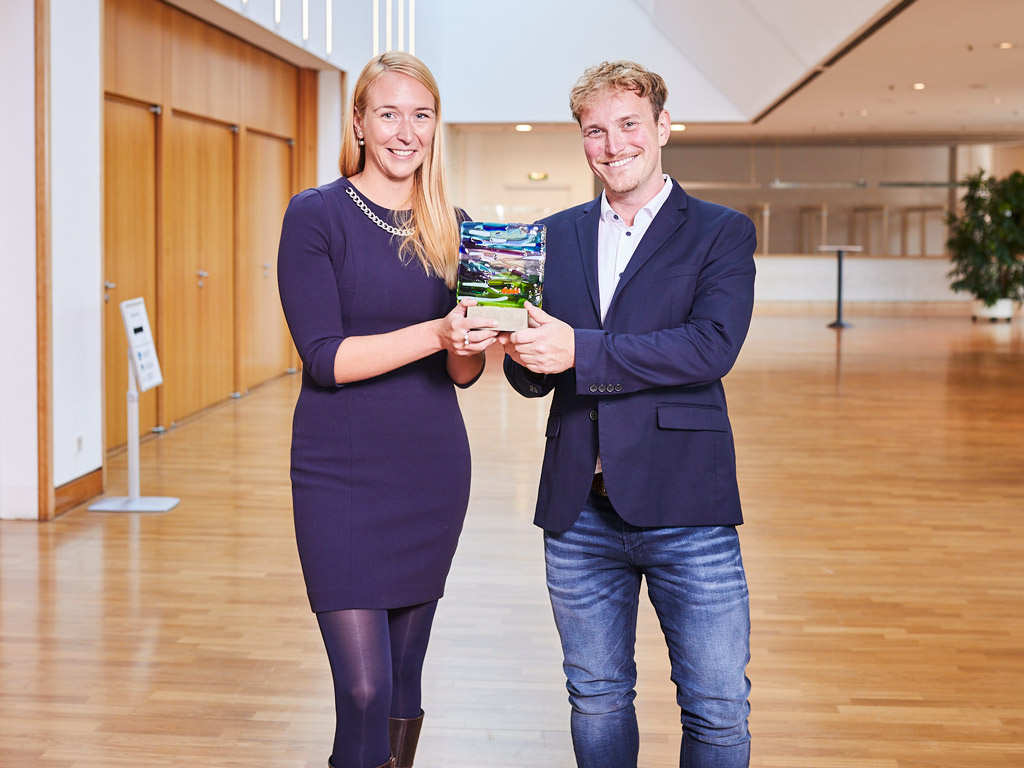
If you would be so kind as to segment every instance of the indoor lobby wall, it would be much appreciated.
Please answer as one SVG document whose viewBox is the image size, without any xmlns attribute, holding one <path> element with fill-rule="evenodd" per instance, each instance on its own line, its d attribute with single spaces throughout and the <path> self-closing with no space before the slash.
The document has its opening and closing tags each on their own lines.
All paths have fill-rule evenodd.
<svg viewBox="0 0 1024 768">
<path fill-rule="evenodd" d="M 579 130 L 576 126 L 536 126 L 531 132 L 515 132 L 511 126 L 458 126 L 450 126 L 447 133 L 448 166 L 454 202 L 477 220 L 511 222 L 532 222 L 547 215 L 592 199 L 594 195 L 594 180 L 581 146 Z M 531 180 L 531 174 L 544 177 Z"/>
<path fill-rule="evenodd" d="M 991 171 L 994 176 L 1000 177 L 1004 177 L 1009 174 L 1016 171 L 1024 172 L 1024 144 L 998 146 L 994 148 L 993 158 Z"/>
<path fill-rule="evenodd" d="M 283 211 L 291 194 L 316 182 L 317 73 L 299 68 L 158 0 L 106 0 L 104 89 L 107 105 L 108 152 L 134 153 L 141 162 L 117 165 L 108 160 L 106 280 L 108 284 L 107 348 L 118 348 L 108 357 L 107 446 L 123 443 L 124 342 L 116 310 L 119 300 L 145 295 L 164 375 L 150 420 L 165 427 L 281 373 L 295 364 L 276 292 L 276 251 Z M 145 260 L 144 278 L 133 283 L 127 276 Z M 122 197 L 117 192 L 132 186 L 146 194 Z M 140 237 L 137 221 L 153 219 Z M 136 138 L 145 132 L 153 138 L 139 146 Z M 151 179 L 138 179 L 156 169 Z"/>
<path fill-rule="evenodd" d="M 276 37 L 278 49 L 295 53 L 288 61 L 266 54 L 232 36 L 247 66 L 239 77 L 254 93 L 239 120 L 221 111 L 226 103 L 238 104 L 242 97 L 214 98 L 204 106 L 188 99 L 220 85 L 217 56 L 204 72 L 193 70 L 193 85 L 177 104 L 138 89 L 148 80 L 166 94 L 165 67 L 173 56 L 163 43 L 135 45 L 129 60 L 118 61 L 116 41 L 103 0 L 13 0 L 5 5 L 0 38 L 0 64 L 6 74 L 0 86 L 0 132 L 9 150 L 0 161 L 0 221 L 5 278 L 0 297 L 0 518 L 50 519 L 102 490 L 105 447 L 104 415 L 114 409 L 123 413 L 126 374 L 112 378 L 104 368 L 104 327 L 120 332 L 120 318 L 104 320 L 105 236 L 110 229 L 104 203 L 104 160 L 121 155 L 120 146 L 104 147 L 105 112 L 111 101 L 138 106 L 153 126 L 160 120 L 149 108 L 162 105 L 182 111 L 182 118 L 226 123 L 234 156 L 229 195 L 233 206 L 245 208 L 263 250 L 234 248 L 231 260 L 249 257 L 253 283 L 273 284 L 272 254 L 276 255 L 276 239 L 262 231 L 268 221 L 278 221 L 289 194 L 318 180 L 316 101 L 322 93 L 340 123 L 340 74 L 334 70 L 321 80 L 316 69 L 298 69 L 330 65 Z M 287 189 L 276 195 L 246 194 L 246 190 L 265 190 L 259 158 L 273 155 L 278 179 L 288 175 Z M 292 70 L 285 109 L 280 109 L 281 89 L 273 70 Z M 243 376 L 245 361 L 232 357 L 233 383 L 251 386 L 257 380 Z M 232 284 L 231 312 L 246 280 L 236 272 L 228 279 Z M 105 378 L 120 390 L 113 405 L 105 405 Z M 103 73 L 112 67 L 118 84 L 105 95 Z M 138 0 L 133 6 L 173 10 L 166 4 Z M 225 343 L 240 349 L 237 322 Z M 244 243 L 246 234 L 232 221 L 232 237 Z M 128 218 L 132 212 L 117 207 L 114 217 Z M 281 173 L 283 155 L 296 157 Z M 151 319 L 161 310 L 156 300 L 149 308 Z M 266 315 L 266 302 L 248 314 Z M 137 16 L 128 24 L 149 22 Z"/>
<path fill-rule="evenodd" d="M 8 150 L 0 154 L 0 229 L 3 233 L 0 255 L 4 268 L 4 278 L 0 283 L 0 518 L 36 518 L 38 510 L 37 390 L 36 367 L 36 206 L 35 135 L 35 88 L 34 3 L 16 2 L 5 8 L 0 31 L 0 70 L 6 74 L 0 81 L 0 134 Z"/>
<path fill-rule="evenodd" d="M 818 252 L 821 245 L 853 245 L 863 248 L 862 254 L 848 253 L 844 265 L 844 299 L 868 302 L 963 302 L 970 297 L 948 290 L 945 212 L 957 204 L 960 191 L 949 183 L 981 168 L 992 168 L 993 148 L 988 146 L 834 144 L 798 145 L 687 145 L 685 141 L 665 148 L 664 168 L 696 196 L 740 210 L 752 218 L 758 230 L 758 301 L 831 301 L 836 297 L 837 267 L 835 254 Z"/>
<path fill-rule="evenodd" d="M 58 487 L 95 472 L 93 487 L 99 487 L 99 472 L 103 459 L 102 407 L 103 387 L 102 352 L 102 268 L 102 167 L 101 36 L 102 0 L 50 0 L 50 60 L 51 226 L 52 388 L 53 484 Z"/>
</svg>

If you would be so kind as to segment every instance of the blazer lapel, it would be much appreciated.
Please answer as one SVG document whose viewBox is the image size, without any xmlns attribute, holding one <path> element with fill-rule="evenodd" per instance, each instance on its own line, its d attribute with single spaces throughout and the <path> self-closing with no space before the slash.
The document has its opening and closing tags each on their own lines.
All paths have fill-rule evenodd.
<svg viewBox="0 0 1024 768">
<path fill-rule="evenodd" d="M 650 225 L 619 279 L 618 283 L 609 308 L 610 315 L 615 303 L 615 299 L 625 286 L 637 273 L 640 269 L 665 243 L 671 237 L 681 228 L 686 219 L 687 195 L 674 179 L 673 186 L 669 196 Z"/>
<path fill-rule="evenodd" d="M 600 198 L 596 198 L 576 221 L 576 227 L 579 244 L 583 270 L 595 313 L 600 323 L 600 309 L 598 267 L 598 228 L 601 208 L 600 203 Z"/>
</svg>

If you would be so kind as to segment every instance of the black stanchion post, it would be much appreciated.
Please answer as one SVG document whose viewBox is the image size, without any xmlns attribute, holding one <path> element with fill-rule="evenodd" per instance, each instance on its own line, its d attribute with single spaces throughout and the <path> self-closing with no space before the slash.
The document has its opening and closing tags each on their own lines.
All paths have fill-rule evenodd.
<svg viewBox="0 0 1024 768">
<path fill-rule="evenodd" d="M 842 309 L 843 295 L 843 257 L 845 252 L 861 252 L 863 247 L 852 245 L 824 245 L 819 247 L 819 252 L 835 252 L 837 259 L 837 286 L 836 309 L 836 320 L 828 325 L 828 327 L 840 329 L 852 327 L 850 324 L 843 321 Z"/>
</svg>

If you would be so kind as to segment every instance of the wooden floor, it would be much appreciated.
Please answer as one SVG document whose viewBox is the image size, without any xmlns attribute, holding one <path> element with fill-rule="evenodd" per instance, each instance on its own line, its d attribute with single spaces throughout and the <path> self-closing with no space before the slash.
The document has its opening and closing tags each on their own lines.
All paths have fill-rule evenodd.
<svg viewBox="0 0 1024 768">
<path fill-rule="evenodd" d="M 740 531 L 752 597 L 753 765 L 768 768 L 979 768 L 1024 765 L 1024 332 L 1021 325 L 972 325 L 964 316 L 852 315 L 853 328 L 837 334 L 823 311 L 794 315 L 759 310 L 740 361 L 727 380 L 747 523 Z M 0 522 L 0 765 L 5 768 L 236 767 L 324 768 L 333 727 L 331 681 L 316 624 L 305 599 L 291 527 L 287 439 L 298 377 L 280 379 L 143 445 L 143 494 L 181 496 L 181 506 L 168 514 L 143 516 L 75 511 L 50 524 Z M 559 651 L 543 584 L 540 533 L 530 525 L 546 405 L 511 393 L 493 359 L 483 380 L 462 396 L 475 459 L 470 515 L 436 624 L 425 672 L 426 721 L 417 768 L 565 768 L 573 764 Z M 679 730 L 663 641 L 645 604 L 638 641 L 642 767 L 676 766 Z M 109 463 L 109 491 L 125 493 L 125 456 Z"/>
</svg>

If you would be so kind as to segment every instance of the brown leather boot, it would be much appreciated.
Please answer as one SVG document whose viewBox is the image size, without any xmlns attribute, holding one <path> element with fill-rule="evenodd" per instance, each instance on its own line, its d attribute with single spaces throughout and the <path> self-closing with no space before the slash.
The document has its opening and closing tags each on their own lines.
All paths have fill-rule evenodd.
<svg viewBox="0 0 1024 768">
<path fill-rule="evenodd" d="M 414 756 L 416 750 L 424 716 L 422 708 L 419 716 L 411 719 L 389 718 L 389 733 L 391 749 L 395 762 L 395 768 L 412 768 Z"/>
</svg>

